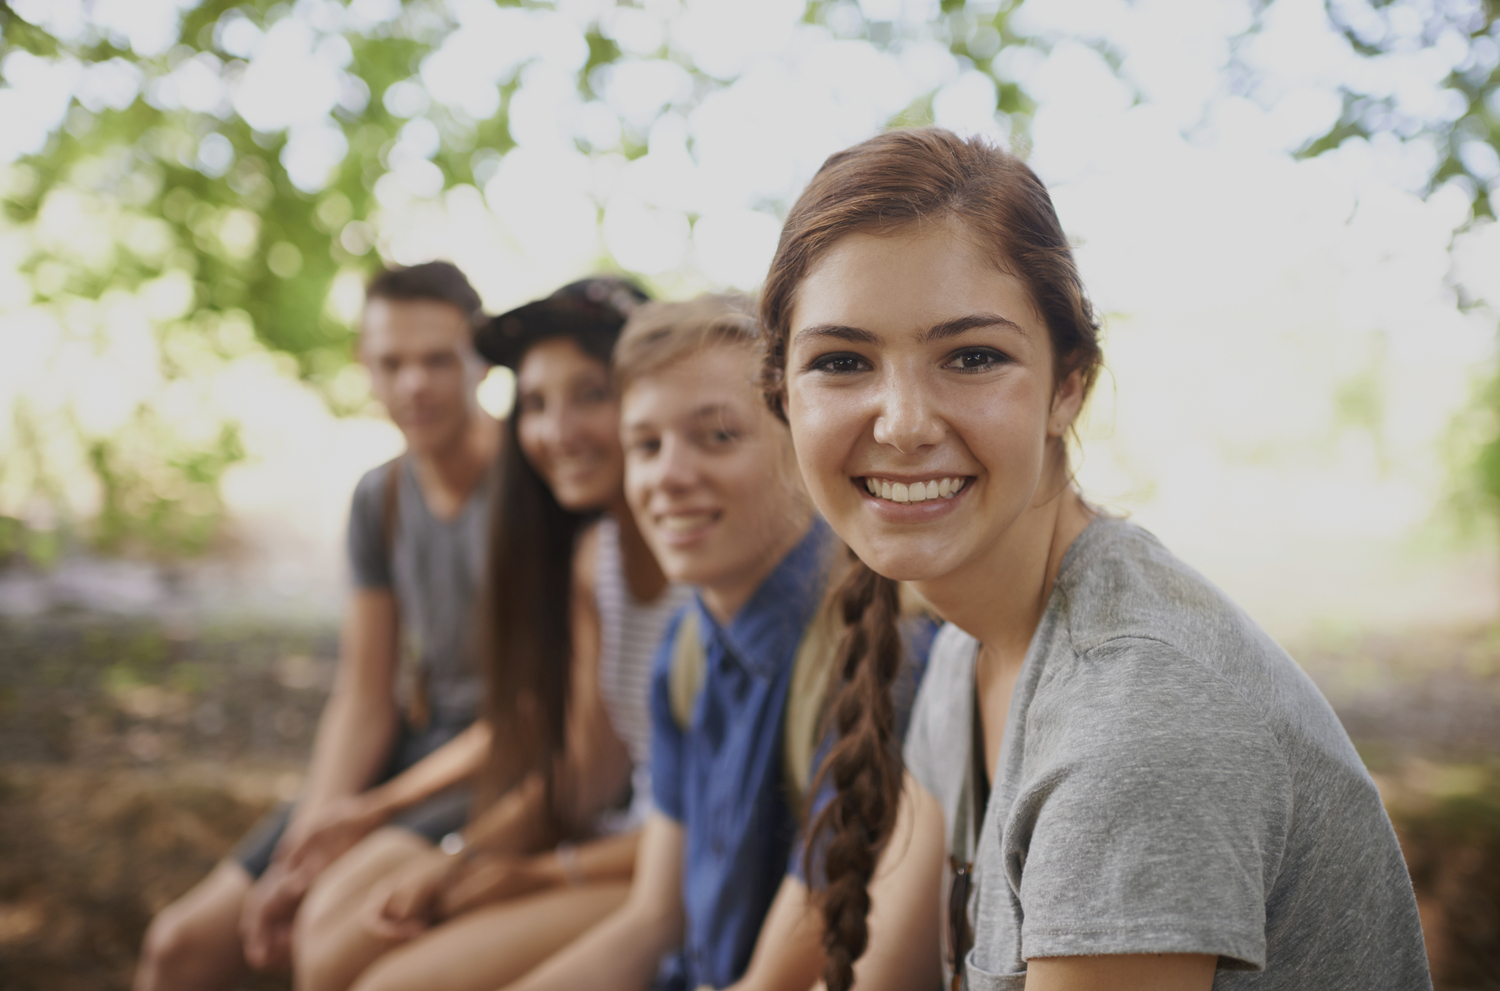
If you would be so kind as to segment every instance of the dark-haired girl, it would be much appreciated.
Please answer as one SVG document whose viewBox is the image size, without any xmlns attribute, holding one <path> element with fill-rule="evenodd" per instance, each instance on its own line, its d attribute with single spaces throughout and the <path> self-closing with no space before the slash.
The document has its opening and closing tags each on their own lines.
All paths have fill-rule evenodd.
<svg viewBox="0 0 1500 991">
<path fill-rule="evenodd" d="M 1332 711 L 1294 662 L 1238 608 L 1141 528 L 1093 509 L 1072 485 L 1065 442 L 1101 365 L 1095 321 L 1046 190 L 1023 163 L 978 141 L 930 129 L 889 132 L 829 158 L 790 212 L 762 297 L 768 397 L 789 421 L 800 467 L 815 505 L 870 571 L 845 587 L 845 613 L 861 620 L 863 650 L 849 660 L 841 693 L 855 702 L 825 765 L 838 791 L 816 823 L 827 839 L 826 938 L 829 988 L 887 986 L 883 965 L 902 953 L 904 936 L 865 918 L 873 860 L 843 853 L 886 841 L 902 806 L 913 836 L 885 849 L 890 865 L 873 892 L 910 872 L 909 884 L 945 885 L 943 926 L 951 986 L 984 989 L 1430 988 L 1412 885 L 1376 789 Z M 893 580 L 909 580 L 949 623 L 935 645 L 906 746 L 907 788 L 892 746 L 888 710 L 876 704 L 894 669 L 889 628 Z M 923 867 L 933 846 L 948 854 L 941 882 Z"/>
<path fill-rule="evenodd" d="M 525 972 L 623 902 L 633 869 L 640 824 L 649 806 L 649 718 L 647 703 L 651 661 L 667 620 L 686 599 L 686 588 L 668 584 L 624 504 L 618 404 L 607 361 L 626 315 L 646 297 L 620 278 L 597 277 L 489 321 L 475 337 L 482 355 L 517 372 L 517 398 L 502 461 L 481 601 L 479 656 L 485 660 L 490 757 L 480 777 L 481 814 L 436 847 L 405 833 L 382 830 L 354 851 L 314 889 L 297 925 L 297 986 L 305 991 L 442 988 L 453 990 L 494 988 Z"/>
</svg>

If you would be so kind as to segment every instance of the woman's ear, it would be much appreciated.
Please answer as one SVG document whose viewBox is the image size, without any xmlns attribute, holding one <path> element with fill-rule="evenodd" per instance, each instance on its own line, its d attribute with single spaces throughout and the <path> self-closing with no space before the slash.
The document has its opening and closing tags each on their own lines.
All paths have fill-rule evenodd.
<svg viewBox="0 0 1500 991">
<path fill-rule="evenodd" d="M 1049 437 L 1061 437 L 1072 427 L 1080 411 L 1083 399 L 1083 382 L 1081 369 L 1075 368 L 1060 381 L 1055 389 L 1049 416 L 1047 431 Z"/>
</svg>

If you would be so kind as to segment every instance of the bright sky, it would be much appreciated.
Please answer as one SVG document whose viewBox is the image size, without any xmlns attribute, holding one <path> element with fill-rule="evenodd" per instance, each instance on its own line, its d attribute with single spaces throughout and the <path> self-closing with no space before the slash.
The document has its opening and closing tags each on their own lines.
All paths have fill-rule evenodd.
<svg viewBox="0 0 1500 991">
<path fill-rule="evenodd" d="M 1489 617 L 1500 600 L 1490 554 L 1439 542 L 1432 521 L 1448 492 L 1442 445 L 1496 346 L 1493 315 L 1460 313 L 1448 282 L 1452 233 L 1468 218 L 1460 190 L 1417 196 L 1432 150 L 1419 141 L 1353 142 L 1314 161 L 1294 162 L 1287 153 L 1334 119 L 1340 81 L 1393 94 L 1409 113 L 1435 118 L 1449 112 L 1435 86 L 1462 51 L 1447 49 L 1362 63 L 1326 25 L 1320 0 L 1276 0 L 1263 31 L 1240 54 L 1256 84 L 1235 96 L 1226 67 L 1248 5 L 1238 0 L 1028 0 L 1012 24 L 1040 44 L 998 51 L 995 65 L 1039 100 L 1028 159 L 1050 186 L 1098 308 L 1107 315 L 1107 365 L 1084 438 L 1079 479 L 1090 498 L 1134 515 L 1278 632 Z M 443 255 L 462 265 L 496 311 L 545 293 L 611 257 L 674 296 L 728 286 L 754 290 L 766 270 L 784 209 L 826 155 L 872 134 L 893 114 L 930 91 L 936 123 L 1008 141 L 1009 122 L 994 115 L 994 84 L 933 41 L 907 40 L 895 55 L 843 36 L 859 26 L 855 5 L 835 9 L 828 28 L 802 25 L 800 0 L 654 0 L 619 10 L 597 0 L 563 0 L 554 11 L 496 7 L 485 0 L 450 0 L 461 26 L 413 77 L 383 97 L 391 111 L 410 120 L 376 189 L 381 210 L 373 233 L 386 256 L 405 264 Z M 254 460 L 232 470 L 225 489 L 246 539 L 286 594 L 337 603 L 340 528 L 354 478 L 400 443 L 388 424 L 334 420 L 269 357 L 255 351 L 163 390 L 150 325 L 183 306 L 181 286 L 169 279 L 76 316 L 79 326 L 106 327 L 102 350 L 30 303 L 12 271 L 26 244 L 15 232 L 0 231 L 0 387 L 107 431 L 142 400 L 174 411 L 182 422 L 240 418 Z M 224 41 L 250 68 L 227 84 L 210 62 L 184 61 L 151 98 L 207 108 L 226 101 L 260 129 L 290 131 L 285 163 L 297 183 L 316 190 L 345 149 L 328 112 L 369 97 L 350 88 L 338 26 L 391 16 L 386 0 L 306 1 L 265 34 L 245 21 L 223 23 Z M 122 61 L 89 71 L 11 56 L 0 116 L 19 123 L 0 136 L 0 162 L 40 147 L 72 94 L 104 106 L 139 87 Z M 517 149 L 485 161 L 483 184 L 440 191 L 435 128 L 421 114 L 435 100 L 483 118 L 497 107 L 497 84 L 520 72 L 509 112 Z M 1500 306 L 1500 231 L 1489 225 L 1459 239 L 1455 268 L 1471 293 Z M 175 2 L 122 0 L 94 7 L 141 54 L 161 50 Z M 597 104 L 580 99 L 573 77 L 586 55 L 579 26 L 599 14 L 628 57 L 606 71 Z M 863 14 L 916 33 L 938 5 L 910 0 L 862 0 Z M 37 237 L 87 240 L 86 204 L 50 203 Z M 659 54 L 663 40 L 725 86 L 694 102 L 692 77 Z M 14 4 L 65 34 L 79 3 Z M 616 150 L 623 130 L 648 136 L 649 154 L 628 163 Z M 196 152 L 205 171 L 227 169 L 227 150 L 206 142 Z M 340 284 L 331 304 L 349 314 L 359 304 L 357 279 Z M 1102 41 L 1122 58 L 1123 82 L 1092 47 Z M 503 403 L 504 381 L 493 381 L 489 399 Z"/>
</svg>

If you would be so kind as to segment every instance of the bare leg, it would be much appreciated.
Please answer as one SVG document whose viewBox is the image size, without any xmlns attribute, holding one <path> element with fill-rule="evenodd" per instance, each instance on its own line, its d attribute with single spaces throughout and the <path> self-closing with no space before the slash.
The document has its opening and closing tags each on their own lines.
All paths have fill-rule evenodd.
<svg viewBox="0 0 1500 991">
<path fill-rule="evenodd" d="M 416 856 L 431 849 L 431 845 L 414 833 L 398 828 L 383 828 L 369 835 L 328 868 L 312 885 L 295 922 L 294 955 L 295 986 L 301 991 L 344 991 L 367 966 L 397 943 L 374 935 L 361 921 L 360 914 L 365 898 L 373 886 Z"/>
<path fill-rule="evenodd" d="M 446 991 L 488 991 L 508 985 L 560 950 L 622 905 L 630 889 L 629 881 L 559 888 L 483 907 L 445 923 L 406 944 L 394 948 L 368 967 L 355 985 L 355 991 L 425 991 L 430 988 L 442 988 Z"/>
<path fill-rule="evenodd" d="M 239 927 L 241 907 L 253 881 L 243 867 L 234 861 L 222 861 L 202 882 L 157 914 L 147 929 L 133 985 L 134 991 L 219 991 L 231 985 L 245 970 Z"/>
</svg>

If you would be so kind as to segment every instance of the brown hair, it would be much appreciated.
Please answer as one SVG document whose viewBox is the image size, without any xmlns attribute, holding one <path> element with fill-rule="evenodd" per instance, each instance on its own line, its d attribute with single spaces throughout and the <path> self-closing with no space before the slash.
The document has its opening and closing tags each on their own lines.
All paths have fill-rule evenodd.
<svg viewBox="0 0 1500 991">
<path fill-rule="evenodd" d="M 427 300 L 446 303 L 455 307 L 471 322 L 477 318 L 481 309 L 480 298 L 463 273 L 453 264 L 443 261 L 433 261 L 406 267 L 394 267 L 382 270 L 372 277 L 366 287 L 365 297 L 367 302 L 377 299 L 396 301 Z"/>
<path fill-rule="evenodd" d="M 599 514 L 597 510 L 575 511 L 559 503 L 545 479 L 524 454 L 519 433 L 522 416 L 519 404 L 505 423 L 505 442 L 501 449 L 498 491 L 492 503 L 478 633 L 485 688 L 485 711 L 493 733 L 487 766 L 474 807 L 476 814 L 528 774 L 541 775 L 549 831 L 560 836 L 575 831 L 581 824 L 571 821 L 572 804 L 564 756 L 572 681 L 575 547 L 580 534 Z M 550 296 L 503 314 L 477 328 L 476 341 L 485 357 L 519 370 L 532 346 L 559 336 L 571 340 L 583 354 L 606 366 L 629 309 L 648 297 L 630 281 L 606 274 L 569 284 Z"/>
<path fill-rule="evenodd" d="M 1077 371 L 1086 397 L 1101 365 L 1097 323 L 1048 193 L 1034 173 L 1017 158 L 976 138 L 965 140 L 940 127 L 889 131 L 829 157 L 788 214 L 761 296 L 761 317 L 767 334 L 761 381 L 770 408 L 784 418 L 787 345 L 797 290 L 814 265 L 834 244 L 851 233 L 890 235 L 927 222 L 955 222 L 996 265 L 1023 281 L 1050 334 L 1057 383 Z M 894 827 L 902 771 L 889 695 L 900 664 L 897 584 L 857 561 L 834 595 L 849 626 L 837 667 L 842 677 L 829 710 L 837 735 L 818 777 L 832 780 L 837 794 L 814 819 L 806 834 L 821 847 L 826 883 L 822 896 L 827 956 L 824 978 L 830 991 L 845 991 L 853 982 L 852 964 L 866 949 L 870 881 L 880 852 Z"/>
<path fill-rule="evenodd" d="M 638 307 L 630 316 L 616 343 L 613 356 L 613 371 L 618 391 L 623 392 L 633 382 L 714 344 L 733 343 L 755 346 L 761 341 L 760 327 L 749 299 L 737 294 L 707 294 L 686 302 L 651 302 Z"/>
</svg>

